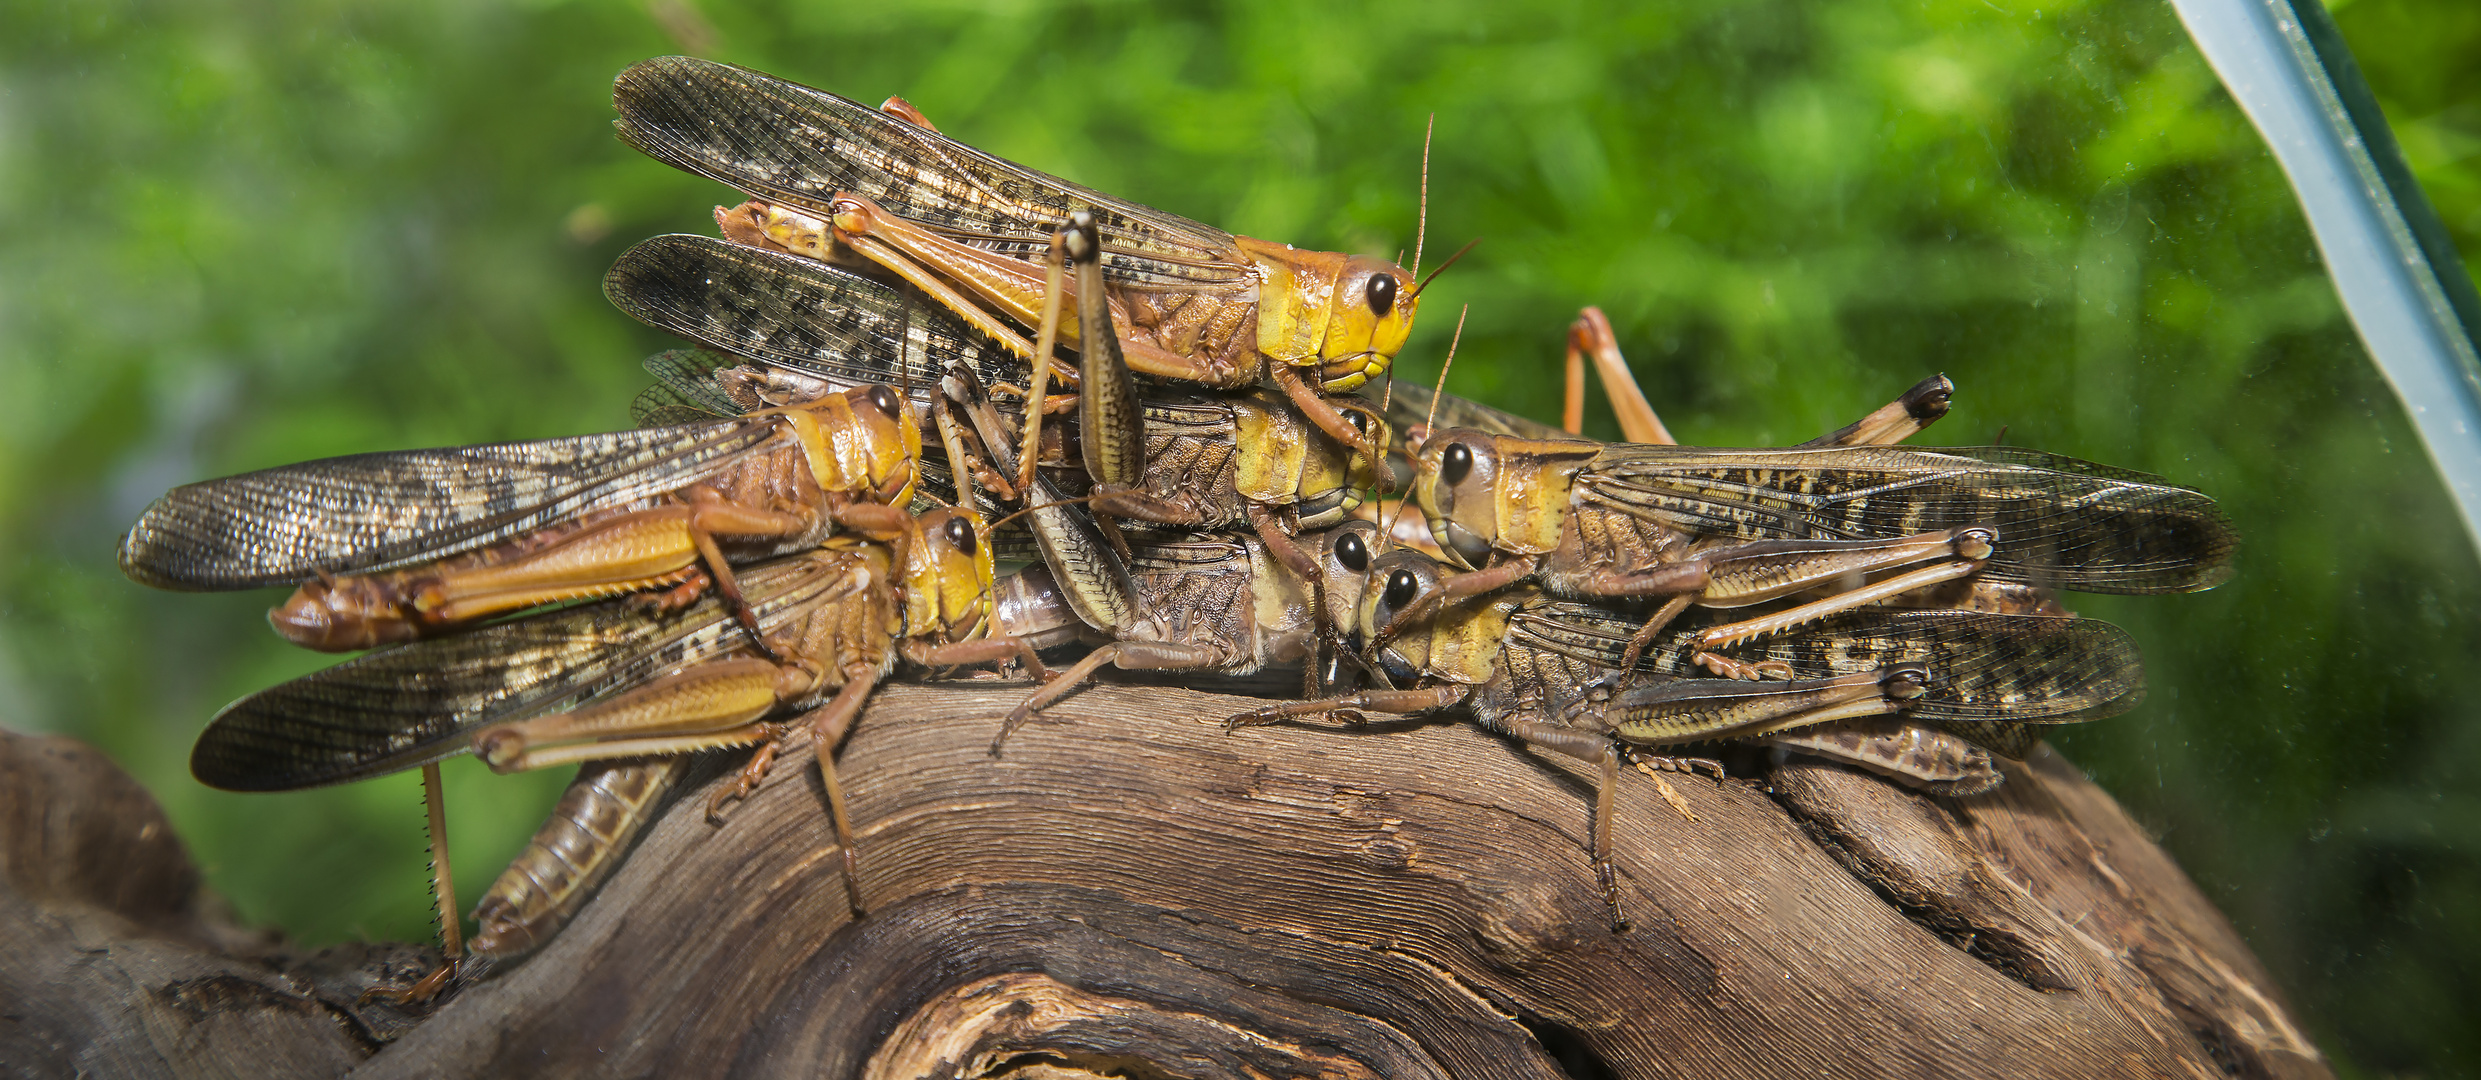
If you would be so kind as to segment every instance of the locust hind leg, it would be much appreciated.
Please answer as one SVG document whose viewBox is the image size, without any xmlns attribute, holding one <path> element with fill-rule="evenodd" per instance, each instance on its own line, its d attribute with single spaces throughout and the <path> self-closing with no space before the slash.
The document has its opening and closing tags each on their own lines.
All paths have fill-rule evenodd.
<svg viewBox="0 0 2481 1080">
<path fill-rule="evenodd" d="M 1698 639 L 1701 660 L 1722 673 L 1742 677 L 1768 673 L 1761 668 L 1737 667 L 1713 651 L 1794 627 L 1849 609 L 1976 573 L 1992 555 L 1995 531 L 1977 526 L 1888 540 L 1847 541 L 1765 540 L 1707 549 L 1689 558 L 1640 570 L 1604 567 L 1573 569 L 1582 556 L 1573 547 L 1558 551 L 1552 571 L 1562 591 L 1601 597 L 1668 596 L 1674 598 L 1631 638 L 1630 664 L 1681 605 L 1680 596 L 1699 606 L 1722 608 L 1748 606 L 1835 584 L 1847 577 L 1938 559 L 1951 560 L 1858 588 L 1845 590 L 1813 603 L 1707 630 Z"/>
<path fill-rule="evenodd" d="M 439 930 L 442 964 L 419 980 L 401 989 L 370 989 L 361 996 L 361 1001 L 385 1000 L 398 1005 L 431 1001 L 453 983 L 465 957 L 460 913 L 449 857 L 440 766 L 434 761 L 421 767 L 433 880 L 432 889 Z"/>
<path fill-rule="evenodd" d="M 1798 448 L 1814 448 L 1893 445 L 1901 442 L 1943 417 L 1950 409 L 1954 384 L 1943 375 L 1935 375 L 1916 384 L 1895 400 L 1851 424 L 1801 444 Z"/>
<path fill-rule="evenodd" d="M 1145 463 L 1144 421 L 1135 386 L 1107 300 L 1101 265 L 1102 246 L 1098 224 L 1090 210 L 1072 213 L 1069 226 L 1055 235 L 1055 254 L 1064 253 L 1074 273 L 1080 334 L 1079 446 L 1085 471 L 1094 485 L 1109 490 L 1128 490 L 1142 483 Z M 1109 515 L 1097 513 L 1096 521 L 1114 548 L 1125 558 L 1128 551 Z M 1029 462 L 1032 455 L 1019 448 Z"/>
<path fill-rule="evenodd" d="M 1585 391 L 1584 357 L 1590 355 L 1607 393 L 1610 406 L 1627 442 L 1677 445 L 1642 392 L 1619 349 L 1610 321 L 1598 307 L 1584 307 L 1570 328 L 1567 339 L 1566 364 L 1567 379 L 1563 427 L 1569 434 L 1581 434 Z"/>
</svg>

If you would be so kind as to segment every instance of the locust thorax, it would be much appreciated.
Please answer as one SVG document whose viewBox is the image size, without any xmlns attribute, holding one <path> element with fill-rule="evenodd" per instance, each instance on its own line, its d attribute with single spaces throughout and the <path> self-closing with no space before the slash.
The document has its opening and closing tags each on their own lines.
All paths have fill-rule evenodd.
<svg viewBox="0 0 2481 1080">
<path fill-rule="evenodd" d="M 822 492 L 849 494 L 881 505 L 904 506 L 913 497 L 921 440 L 920 420 L 895 388 L 873 384 L 829 395 L 816 401 L 779 410 L 763 410 L 751 416 L 780 416 L 792 421 L 808 444 L 807 425 L 815 425 L 817 441 L 806 446 L 812 476 Z"/>
<path fill-rule="evenodd" d="M 1361 493 L 1377 481 L 1373 463 L 1336 441 L 1279 395 L 1262 391 L 1232 403 L 1235 423 L 1235 489 L 1242 497 L 1265 505 L 1295 507 L 1301 528 L 1322 529 L 1343 519 L 1361 500 Z M 1363 445 L 1385 445 L 1389 427 L 1373 410 L 1350 401 L 1336 401 L 1337 410 L 1364 436 L 1375 435 Z"/>
<path fill-rule="evenodd" d="M 1257 318 L 1259 351 L 1274 362 L 1319 369 L 1321 388 L 1331 393 L 1347 392 L 1384 373 L 1407 340 L 1418 301 L 1409 272 L 1373 257 L 1311 251 L 1239 236 L 1238 248 L 1263 271 Z"/>
<path fill-rule="evenodd" d="M 980 515 L 971 509 L 937 508 L 918 516 L 916 533 L 905 546 L 905 564 L 902 574 L 906 636 L 934 636 L 947 643 L 977 638 L 989 630 L 994 610 L 994 558 L 982 535 L 986 527 Z"/>
<path fill-rule="evenodd" d="M 730 208 L 716 207 L 714 215 L 724 239 L 743 245 L 787 252 L 831 262 L 850 264 L 860 261 L 849 253 L 840 256 L 834 239 L 832 224 L 825 219 L 797 210 L 757 200 L 752 200 Z"/>
</svg>

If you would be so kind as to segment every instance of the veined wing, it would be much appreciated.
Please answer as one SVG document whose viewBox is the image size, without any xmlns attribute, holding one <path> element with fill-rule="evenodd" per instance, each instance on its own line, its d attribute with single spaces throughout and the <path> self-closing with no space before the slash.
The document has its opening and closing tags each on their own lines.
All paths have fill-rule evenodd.
<svg viewBox="0 0 2481 1080">
<path fill-rule="evenodd" d="M 733 417 L 746 411 L 723 391 L 713 376 L 717 369 L 736 365 L 737 360 L 700 349 L 675 349 L 653 354 L 641 364 L 658 382 L 643 391 L 631 402 L 630 414 L 639 427 L 659 427 Z"/>
<path fill-rule="evenodd" d="M 1979 525 L 1996 528 L 1999 542 L 1988 573 L 2000 579 L 2104 594 L 2200 591 L 2227 580 L 2237 537 L 2210 497 L 2144 474 L 2018 448 L 1909 449 L 1888 447 L 1764 450 L 1614 444 L 1576 479 L 1577 499 L 1712 537 L 1881 539 Z"/>
<path fill-rule="evenodd" d="M 187 590 L 239 589 L 298 583 L 320 572 L 360 572 L 448 555 L 503 540 L 603 507 L 623 506 L 679 487 L 691 478 L 764 447 L 775 435 L 772 424 L 721 420 L 679 426 L 523 442 L 364 454 L 285 466 L 178 487 L 152 504 L 122 540 L 121 565 L 130 578 L 151 586 Z"/>
<path fill-rule="evenodd" d="M 570 709 L 644 683 L 697 662 L 747 647 L 748 638 L 720 601 L 711 597 L 680 611 L 656 615 L 623 597 L 482 627 L 471 632 L 383 649 L 238 700 L 217 714 L 193 750 L 192 771 L 203 783 L 229 790 L 285 790 L 352 781 L 422 765 L 468 750 L 467 735 L 482 727 Z M 810 607 L 850 592 L 853 580 L 834 561 L 805 554 L 741 570 L 738 579 L 764 626 L 771 629 Z"/>
<path fill-rule="evenodd" d="M 744 68 L 686 57 L 659 57 L 633 65 L 614 81 L 619 137 L 652 157 L 768 200 L 823 213 L 839 191 L 864 195 L 889 211 L 990 251 L 1040 260 L 1054 230 L 1076 209 L 1091 207 L 1101 225 L 1106 275 L 1141 288 L 1178 290 L 1225 286 L 1256 274 L 1228 233 L 1184 218 L 1108 195 L 994 156 L 845 98 Z"/>
<path fill-rule="evenodd" d="M 1399 432 L 1407 432 L 1428 421 L 1436 429 L 1463 428 L 1526 439 L 1574 439 L 1557 427 L 1451 394 L 1436 393 L 1430 388 L 1409 381 L 1392 387 L 1387 394 L 1386 420 Z M 1431 405 L 1434 400 L 1438 403 L 1434 414 Z"/>
<path fill-rule="evenodd" d="M 929 400 L 952 365 L 963 363 L 986 384 L 1023 383 L 1027 366 L 943 307 L 903 287 L 811 259 L 684 233 L 651 238 L 625 252 L 606 275 L 605 292 L 615 305 L 642 322 L 724 352 L 790 368 L 844 387 L 881 383 L 907 387 L 918 400 Z"/>
<path fill-rule="evenodd" d="M 1899 664 L 1925 664 L 1932 676 L 1929 687 L 1907 712 L 1921 720 L 2060 724 L 2100 719 L 2133 709 L 2145 695 L 2142 663 L 2134 642 L 2118 627 L 2099 620 L 1957 611 L 1871 608 L 1845 612 L 1783 634 L 1731 649 L 1733 658 L 1754 662 L 1776 661 L 1788 665 L 1797 679 L 1827 678 L 1880 670 Z M 1564 601 L 1541 601 L 1527 605 L 1511 618 L 1512 644 L 1551 650 L 1592 664 L 1617 668 L 1637 620 L 1596 606 Z M 1640 660 L 1639 671 L 1670 678 L 1707 677 L 1694 660 L 1698 629 L 1672 630 L 1654 643 Z"/>
</svg>

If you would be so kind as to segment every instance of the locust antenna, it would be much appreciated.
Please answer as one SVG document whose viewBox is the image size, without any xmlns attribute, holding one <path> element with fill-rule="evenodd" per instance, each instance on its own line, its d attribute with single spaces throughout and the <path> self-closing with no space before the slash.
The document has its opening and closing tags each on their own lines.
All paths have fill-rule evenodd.
<svg viewBox="0 0 2481 1080">
<path fill-rule="evenodd" d="M 1470 304 L 1460 307 L 1459 320 L 1442 365 L 1442 369 L 1434 389 L 1432 401 L 1426 414 L 1421 434 L 1424 441 L 1430 438 L 1445 380 L 1452 365 L 1454 353 L 1459 343 Z M 1410 499 L 1400 500 L 1396 514 L 1385 523 L 1383 540 L 1391 547 L 1394 543 L 1395 527 L 1410 504 Z"/>
<path fill-rule="evenodd" d="M 1477 244 L 1480 238 L 1476 237 L 1461 248 L 1432 272 L 1428 277 L 1422 279 L 1405 299 L 1409 301 L 1419 296 L 1429 283 L 1445 270 L 1459 260 Z"/>
<path fill-rule="evenodd" d="M 1093 496 L 1081 496 L 1037 504 L 1029 504 L 988 524 L 978 535 L 986 536 L 994 533 L 1003 526 L 1038 509 L 1088 503 L 1092 501 Z"/>
<path fill-rule="evenodd" d="M 1413 265 L 1408 276 L 1418 277 L 1426 228 L 1427 190 L 1432 138 L 1435 125 L 1435 112 L 1431 112 L 1426 124 L 1424 146 L 1420 176 L 1419 199 L 1417 215 L 1417 234 Z"/>
</svg>

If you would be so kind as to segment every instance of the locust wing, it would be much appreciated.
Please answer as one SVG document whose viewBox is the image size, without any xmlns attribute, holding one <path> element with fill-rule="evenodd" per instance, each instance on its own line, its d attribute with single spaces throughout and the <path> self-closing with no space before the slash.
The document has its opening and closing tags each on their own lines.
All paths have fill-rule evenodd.
<svg viewBox="0 0 2481 1080">
<path fill-rule="evenodd" d="M 962 363 L 987 385 L 1021 382 L 1026 366 L 951 312 L 910 289 L 814 260 L 687 234 L 654 237 L 625 251 L 606 275 L 605 294 L 620 309 L 648 325 L 690 339 L 709 348 L 813 375 L 840 388 L 880 383 L 908 388 L 917 400 L 929 401 L 952 366 Z"/>
<path fill-rule="evenodd" d="M 1575 479 L 1579 504 L 1602 507 L 1703 535 L 1749 538 L 1885 539 L 1977 525 L 1996 528 L 1998 543 L 1987 573 L 1995 579 L 2098 593 L 2165 593 L 2203 590 L 2227 580 L 2236 539 L 2229 522 L 2208 495 L 2144 474 L 2018 448 L 1907 449 L 1887 447 L 1755 450 L 1627 444 L 1609 447 Z"/>
<path fill-rule="evenodd" d="M 733 366 L 739 361 L 701 349 L 676 349 L 653 354 L 641 366 L 658 381 L 635 397 L 630 405 L 631 418 L 640 427 L 659 427 L 731 417 L 748 411 L 724 392 L 714 378 L 716 370 Z"/>
<path fill-rule="evenodd" d="M 747 647 L 748 637 L 718 599 L 710 598 L 675 612 L 654 615 L 626 598 L 596 602 L 377 651 L 240 699 L 217 714 L 193 750 L 192 773 L 209 786 L 238 791 L 288 790 L 352 781 L 426 764 L 468 750 L 467 736 L 483 727 L 566 710 L 641 685 L 691 664 Z M 743 569 L 739 580 L 763 627 L 772 627 L 818 603 L 831 602 L 851 589 L 850 579 L 806 555 Z"/>
<path fill-rule="evenodd" d="M 767 200 L 824 214 L 836 193 L 862 194 L 891 212 L 993 252 L 1039 260 L 1054 231 L 1077 209 L 1092 208 L 1102 228 L 1106 275 L 1125 286 L 1174 291 L 1219 288 L 1253 278 L 1255 271 L 1226 232 L 1018 165 L 851 100 L 740 67 L 685 57 L 661 57 L 638 63 L 620 74 L 613 87 L 619 137 L 652 157 Z"/>
<path fill-rule="evenodd" d="M 764 446 L 775 436 L 772 424 L 718 420 L 678 426 L 534 441 L 353 455 L 280 467 L 176 488 L 151 505 L 121 541 L 121 567 L 134 581 L 171 590 L 223 590 L 294 584 L 320 573 L 360 572 L 431 559 L 509 539 L 595 509 L 647 500 Z"/>
<path fill-rule="evenodd" d="M 2051 724 L 2101 719 L 2133 709 L 2145 695 L 2142 665 L 2135 643 L 2118 627 L 2101 620 L 1959 611 L 1868 608 L 1843 613 L 1731 651 L 1735 659 L 1788 664 L 1795 679 L 1819 679 L 1876 671 L 1904 664 L 1924 664 L 1932 675 L 1927 691 L 1905 711 L 1917 719 L 1980 724 Z M 1547 600 L 1528 604 L 1511 618 L 1513 645 L 1542 649 L 1615 670 L 1640 620 L 1588 604 Z M 1656 641 L 1641 658 L 1639 671 L 1669 679 L 1707 676 L 1695 662 L 1699 627 L 1672 631 Z"/>
<path fill-rule="evenodd" d="M 1573 438 L 1559 428 L 1455 395 L 1437 392 L 1416 383 L 1407 382 L 1390 388 L 1386 398 L 1386 419 L 1397 431 L 1408 432 L 1427 422 L 1434 430 L 1461 428 L 1526 439 L 1562 439 Z"/>
</svg>

